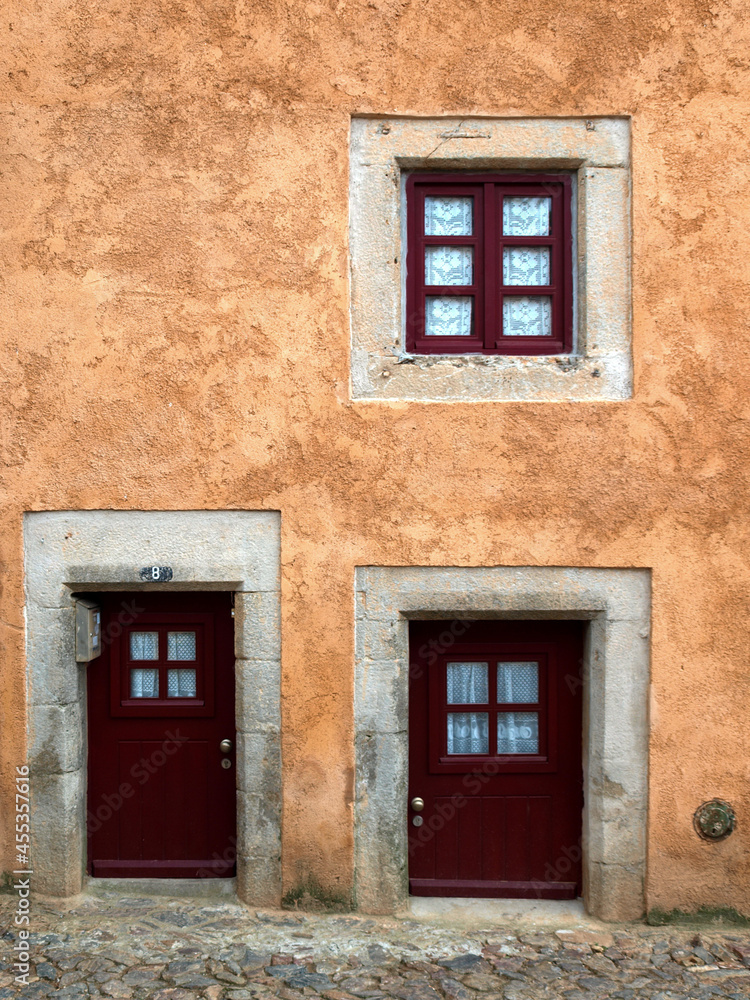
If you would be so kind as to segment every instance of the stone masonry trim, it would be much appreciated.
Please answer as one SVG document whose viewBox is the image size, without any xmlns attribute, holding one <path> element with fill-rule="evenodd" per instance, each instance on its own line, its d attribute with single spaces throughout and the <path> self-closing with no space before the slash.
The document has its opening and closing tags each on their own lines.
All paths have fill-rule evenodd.
<svg viewBox="0 0 750 1000">
<path fill-rule="evenodd" d="M 73 592 L 113 590 L 234 590 L 235 622 L 238 819 L 237 892 L 241 899 L 257 905 L 279 905 L 281 896 L 280 604 L 280 517 L 273 511 L 96 511 L 33 512 L 24 516 L 29 761 L 32 780 L 33 852 L 36 890 L 55 896 L 69 896 L 81 891 L 85 867 L 86 721 L 86 670 L 97 667 L 75 662 Z M 175 579 L 169 584 L 143 585 L 137 571 L 144 564 L 173 566 Z M 249 697 L 250 686 L 261 696 Z"/>
<path fill-rule="evenodd" d="M 630 123 L 628 118 L 444 118 L 354 117 L 351 124 L 350 167 L 351 390 L 353 399 L 440 401 L 525 400 L 618 400 L 632 397 L 631 244 L 630 199 Z M 407 172 L 419 169 L 475 171 L 500 170 L 537 170 L 573 172 L 577 206 L 574 245 L 576 299 L 575 348 L 570 355 L 539 357 L 406 355 L 404 344 L 404 183 Z"/>
<path fill-rule="evenodd" d="M 358 567 L 355 576 L 355 890 L 358 909 L 382 914 L 402 908 L 408 900 L 407 839 L 409 618 L 578 618 L 588 621 L 583 668 L 584 723 L 583 742 L 584 790 L 583 838 L 584 900 L 589 913 L 606 920 L 639 919 L 645 908 L 648 747 L 649 639 L 651 595 L 649 570 L 560 567 Z"/>
</svg>

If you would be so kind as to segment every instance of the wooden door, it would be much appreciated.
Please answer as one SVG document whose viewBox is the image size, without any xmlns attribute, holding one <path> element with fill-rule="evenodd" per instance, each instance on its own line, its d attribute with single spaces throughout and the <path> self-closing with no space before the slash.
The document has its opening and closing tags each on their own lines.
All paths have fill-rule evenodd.
<svg viewBox="0 0 750 1000">
<path fill-rule="evenodd" d="M 409 885 L 413 895 L 537 898 L 574 898 L 581 894 L 582 736 L 581 704 L 582 622 L 426 621 L 410 625 L 410 674 Z"/>
<path fill-rule="evenodd" d="M 234 650 L 230 593 L 144 593 L 101 594 L 103 655 L 88 665 L 88 872 L 101 877 L 229 877 L 235 872 L 235 769 Z M 220 741 L 231 740 L 231 749 L 222 751 Z"/>
</svg>

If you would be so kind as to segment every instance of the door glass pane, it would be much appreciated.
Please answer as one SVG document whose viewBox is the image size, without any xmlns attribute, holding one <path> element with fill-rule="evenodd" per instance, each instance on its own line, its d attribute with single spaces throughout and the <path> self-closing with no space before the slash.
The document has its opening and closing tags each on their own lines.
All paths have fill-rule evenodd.
<svg viewBox="0 0 750 1000">
<path fill-rule="evenodd" d="M 550 247 L 505 247 L 503 253 L 503 284 L 508 285 L 550 285 Z"/>
<path fill-rule="evenodd" d="M 497 693 L 498 703 L 538 703 L 538 662 L 500 662 L 497 666 Z"/>
<path fill-rule="evenodd" d="M 425 285 L 471 285 L 473 280 L 473 247 L 429 246 L 425 248 Z"/>
<path fill-rule="evenodd" d="M 473 296 L 426 296 L 426 320 L 425 335 L 430 336 L 471 336 L 473 324 Z"/>
<path fill-rule="evenodd" d="M 486 704 L 488 700 L 488 662 L 453 662 L 447 664 L 447 704 Z"/>
<path fill-rule="evenodd" d="M 503 234 L 513 236 L 545 236 L 550 234 L 550 228 L 551 197 L 517 197 L 505 197 L 503 201 Z"/>
<path fill-rule="evenodd" d="M 538 753 L 539 747 L 538 724 L 538 713 L 532 712 L 500 712 L 498 716 L 498 754 L 525 754 Z"/>
<path fill-rule="evenodd" d="M 195 632 L 168 632 L 168 641 L 167 660 L 196 660 L 196 636 Z"/>
<path fill-rule="evenodd" d="M 503 302 L 503 336 L 532 336 L 536 337 L 551 336 L 552 330 L 552 323 L 551 296 L 509 296 L 505 295 Z"/>
<path fill-rule="evenodd" d="M 473 713 L 449 713 L 447 717 L 447 734 L 448 754 L 489 754 L 489 725 L 487 713 Z"/>
<path fill-rule="evenodd" d="M 159 684 L 158 669 L 152 668 L 139 668 L 130 670 L 130 698 L 157 698 L 159 693 Z"/>
<path fill-rule="evenodd" d="M 130 632 L 130 655 L 132 660 L 158 660 L 158 632 Z"/>
<path fill-rule="evenodd" d="M 190 698 L 196 696 L 196 671 L 192 668 L 181 668 L 177 669 L 168 669 L 168 685 L 167 696 L 171 698 Z"/>
<path fill-rule="evenodd" d="M 442 197 L 426 196 L 425 201 L 425 235 L 449 236 L 466 235 L 472 235 L 472 197 Z"/>
</svg>

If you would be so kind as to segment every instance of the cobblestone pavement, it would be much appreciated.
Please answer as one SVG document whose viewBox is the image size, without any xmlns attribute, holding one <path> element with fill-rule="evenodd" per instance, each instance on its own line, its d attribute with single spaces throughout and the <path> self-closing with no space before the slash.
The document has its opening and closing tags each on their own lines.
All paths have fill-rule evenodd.
<svg viewBox="0 0 750 1000">
<path fill-rule="evenodd" d="M 11 997 L 68 998 L 100 997 L 128 1000 L 304 1000 L 442 1000 L 518 1000 L 553 997 L 581 1000 L 597 998 L 750 997 L 750 932 L 719 927 L 697 931 L 686 928 L 627 925 L 605 930 L 539 929 L 496 927 L 468 930 L 405 919 L 250 910 L 230 902 L 156 898 L 123 898 L 111 892 L 100 898 L 79 896 L 71 905 L 35 901 L 32 909 L 31 970 L 28 986 L 14 982 L 13 897 L 0 897 L 0 1000 Z"/>
</svg>

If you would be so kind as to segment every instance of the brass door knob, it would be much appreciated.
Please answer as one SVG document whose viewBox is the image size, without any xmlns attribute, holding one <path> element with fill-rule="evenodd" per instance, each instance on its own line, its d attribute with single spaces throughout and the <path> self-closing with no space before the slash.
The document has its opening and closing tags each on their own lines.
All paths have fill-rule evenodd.
<svg viewBox="0 0 750 1000">
<path fill-rule="evenodd" d="M 219 745 L 220 750 L 224 753 L 228 753 L 232 750 L 233 744 L 231 740 L 227 739 L 222 739 Z"/>
<path fill-rule="evenodd" d="M 413 797 L 410 804 L 412 809 L 416 812 L 421 812 L 424 808 L 424 800 L 419 797 Z"/>
</svg>

